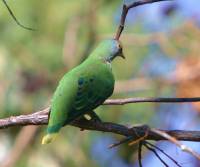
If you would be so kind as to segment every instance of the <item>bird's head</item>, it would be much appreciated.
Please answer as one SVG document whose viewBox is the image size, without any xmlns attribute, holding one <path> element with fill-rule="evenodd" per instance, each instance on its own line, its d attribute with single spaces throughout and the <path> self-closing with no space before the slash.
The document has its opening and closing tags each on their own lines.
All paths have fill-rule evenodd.
<svg viewBox="0 0 200 167">
<path fill-rule="evenodd" d="M 120 44 L 120 41 L 113 39 L 108 39 L 103 41 L 97 46 L 97 47 L 95 51 L 96 56 L 97 56 L 104 59 L 105 61 L 110 62 L 114 59 L 114 58 L 119 56 L 120 57 L 125 58 L 123 54 L 121 42 Z"/>
</svg>

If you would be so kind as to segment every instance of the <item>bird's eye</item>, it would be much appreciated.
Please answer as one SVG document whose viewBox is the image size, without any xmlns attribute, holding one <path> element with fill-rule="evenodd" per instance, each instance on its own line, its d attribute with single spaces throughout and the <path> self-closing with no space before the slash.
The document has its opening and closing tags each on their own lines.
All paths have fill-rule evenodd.
<svg viewBox="0 0 200 167">
<path fill-rule="evenodd" d="M 123 52 L 122 45 L 120 41 L 118 41 L 118 53 L 122 53 Z"/>
<path fill-rule="evenodd" d="M 122 50 L 122 47 L 119 43 L 118 48 L 119 46 L 119 51 L 121 54 Z"/>
<path fill-rule="evenodd" d="M 119 52 L 122 53 L 122 47 L 119 47 Z"/>
<path fill-rule="evenodd" d="M 122 45 L 120 41 L 118 43 L 118 48 L 121 49 L 122 49 Z"/>
<path fill-rule="evenodd" d="M 121 49 L 122 48 L 120 44 L 118 44 L 118 48 Z"/>
</svg>

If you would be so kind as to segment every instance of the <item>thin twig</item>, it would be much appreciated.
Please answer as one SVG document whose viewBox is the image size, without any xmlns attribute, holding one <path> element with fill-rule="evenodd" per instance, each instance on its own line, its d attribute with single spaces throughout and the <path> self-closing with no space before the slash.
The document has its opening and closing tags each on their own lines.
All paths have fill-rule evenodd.
<svg viewBox="0 0 200 167">
<path fill-rule="evenodd" d="M 147 143 L 145 144 L 149 145 L 154 148 L 158 150 L 162 153 L 167 157 L 179 167 L 181 167 L 181 164 L 180 166 L 176 160 L 175 160 L 169 155 L 161 149 L 155 145 L 151 144 L 150 142 L 144 141 L 142 142 Z"/>
<path fill-rule="evenodd" d="M 192 102 L 200 102 L 200 97 L 186 98 L 172 98 L 168 97 L 170 98 L 158 97 L 157 98 L 151 97 L 137 97 L 135 98 L 116 99 L 109 99 L 105 101 L 104 105 L 122 105 L 130 103 L 142 103 L 146 102 L 161 103 L 175 103 Z"/>
<path fill-rule="evenodd" d="M 110 145 L 109 145 L 108 149 L 109 147 L 110 149 L 116 147 L 129 141 L 132 140 L 132 136 L 129 136 L 117 142 Z"/>
<path fill-rule="evenodd" d="M 155 129 L 152 129 L 152 131 L 162 136 L 179 147 L 182 151 L 187 152 L 191 154 L 199 160 L 200 160 L 200 155 L 189 147 L 185 145 L 184 145 L 174 137 L 170 135 L 163 131 Z"/>
<path fill-rule="evenodd" d="M 138 157 L 139 167 L 142 167 L 142 151 L 143 141 L 141 141 L 140 143 L 139 141 L 138 152 Z"/>
<path fill-rule="evenodd" d="M 144 140 L 141 141 L 141 140 L 138 142 L 136 143 L 139 143 L 138 150 L 138 158 L 139 166 L 142 167 L 141 153 L 142 149 L 142 145 L 145 144 L 148 146 L 148 145 L 152 147 L 153 148 L 157 149 L 158 150 L 162 153 L 173 162 L 179 167 L 181 167 L 176 160 L 175 160 L 169 155 L 163 151 L 163 150 L 156 146 Z M 134 139 L 133 138 L 132 136 L 131 136 L 130 136 L 126 137 L 126 138 L 115 143 L 110 145 L 109 148 L 113 148 L 128 142 Z M 145 134 L 148 135 L 148 133 Z M 137 139 L 136 140 L 137 142 Z"/>
<path fill-rule="evenodd" d="M 13 19 L 17 24 L 18 25 L 23 28 L 28 30 L 35 31 L 35 29 L 28 27 L 27 27 L 20 23 L 16 17 L 15 16 L 11 9 L 8 5 L 6 1 L 7 0 L 2 0 L 7 9 L 9 13 Z"/>
<path fill-rule="evenodd" d="M 144 132 L 144 134 L 145 135 L 141 136 L 138 134 L 137 133 L 137 129 L 135 130 L 136 127 L 135 127 L 130 128 L 133 130 L 135 135 L 133 136 L 128 136 L 125 138 L 115 143 L 110 145 L 109 148 L 112 148 L 118 146 L 127 142 L 131 141 L 131 142 L 127 144 L 130 146 L 131 146 L 135 144 L 140 143 L 145 140 L 148 135 L 150 129 L 149 126 L 145 125 L 140 126 L 142 125 L 138 126 L 141 128 L 143 128 Z M 136 137 L 137 135 L 137 139 Z"/>
<path fill-rule="evenodd" d="M 144 143 L 142 144 L 149 150 L 153 152 L 156 156 L 162 163 L 165 167 L 169 167 L 166 163 L 159 155 L 156 151 L 156 150 Z"/>
<path fill-rule="evenodd" d="M 127 4 L 123 4 L 122 14 L 121 15 L 120 23 L 117 30 L 115 37 L 116 40 L 120 40 L 119 39 L 124 28 L 126 17 L 128 13 L 129 9 L 139 6 L 151 3 L 166 1 L 173 1 L 171 0 L 139 0 L 141 1 L 137 1 L 132 3 L 128 5 Z"/>
</svg>

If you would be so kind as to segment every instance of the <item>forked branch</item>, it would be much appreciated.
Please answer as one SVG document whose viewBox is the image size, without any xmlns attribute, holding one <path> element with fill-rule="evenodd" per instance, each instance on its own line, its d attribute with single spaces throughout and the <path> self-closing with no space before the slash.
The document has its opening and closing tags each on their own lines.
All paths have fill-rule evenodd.
<svg viewBox="0 0 200 167">
<path fill-rule="evenodd" d="M 145 135 L 146 128 L 143 127 L 145 126 L 128 127 L 123 125 L 107 122 L 97 122 L 81 120 L 78 120 L 71 123 L 71 125 L 84 129 L 100 131 L 105 132 L 110 132 L 118 134 L 125 136 L 132 136 L 136 138 L 141 137 Z M 48 122 L 48 118 L 49 108 L 46 108 L 46 109 L 30 114 L 25 115 L 13 116 L 6 118 L 4 118 L 0 119 L 0 129 L 3 129 L 15 126 L 19 126 L 38 125 L 46 125 Z M 195 131 L 169 130 L 164 130 L 162 131 L 174 137 L 179 140 L 190 141 L 200 141 L 200 131 Z M 166 140 L 166 138 L 161 135 L 157 134 L 155 131 L 150 129 L 146 138 L 146 139 L 151 140 Z"/>
<path fill-rule="evenodd" d="M 6 118 L 4 119 L 0 119 L 0 129 L 1 129 L 13 126 L 35 125 L 47 124 L 47 116 L 49 112 L 49 107 L 44 110 L 31 114 L 27 115 L 23 115 L 12 117 Z M 196 102 L 200 102 L 200 97 L 186 98 L 173 98 L 167 97 L 169 98 L 159 97 L 156 98 L 152 97 L 145 97 L 147 98 L 141 97 L 136 97 L 138 98 L 133 98 L 115 99 L 109 99 L 105 101 L 103 105 L 123 105 L 131 103 L 141 103 L 145 102 L 164 103 L 175 103 Z M 200 141 L 200 132 L 197 132 L 197 139 L 194 138 L 190 139 L 192 141 Z M 186 136 L 185 140 L 189 140 L 187 137 Z M 86 129 L 88 128 L 86 125 Z M 180 139 L 183 140 L 183 138 Z"/>
<path fill-rule="evenodd" d="M 171 0 L 139 0 L 141 1 L 137 1 L 130 4 L 125 4 L 124 2 L 123 7 L 121 17 L 119 26 L 118 27 L 115 37 L 116 40 L 119 40 L 120 37 L 125 25 L 126 17 L 128 13 L 128 11 L 132 8 L 143 5 L 151 3 L 166 1 L 173 1 Z"/>
<path fill-rule="evenodd" d="M 129 127 L 122 125 L 114 123 L 108 122 L 89 121 L 81 119 L 80 120 L 76 120 L 70 124 L 70 125 L 78 127 L 82 129 L 99 131 L 104 132 L 109 132 L 121 135 L 126 137 L 131 136 L 132 141 L 133 140 L 137 140 L 137 139 L 145 136 L 145 140 L 156 140 L 154 141 L 163 140 L 168 140 L 173 143 L 175 144 L 183 150 L 191 154 L 200 160 L 200 155 L 191 149 L 182 144 L 177 140 L 192 141 L 200 141 L 200 131 L 196 131 L 174 130 L 162 130 L 154 129 L 146 128 L 149 126 L 141 126 Z M 14 126 L 40 125 L 43 125 L 48 123 L 49 108 L 45 108 L 47 109 L 30 114 L 26 115 L 14 116 L 8 118 L 0 119 L 0 129 L 2 129 Z M 148 134 L 147 132 L 146 134 L 147 130 L 148 129 Z"/>
</svg>

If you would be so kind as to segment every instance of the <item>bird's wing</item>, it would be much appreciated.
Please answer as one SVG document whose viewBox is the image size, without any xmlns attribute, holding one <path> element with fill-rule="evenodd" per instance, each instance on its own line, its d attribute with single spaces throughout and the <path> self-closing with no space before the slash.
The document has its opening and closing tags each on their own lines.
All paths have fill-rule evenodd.
<svg viewBox="0 0 200 167">
<path fill-rule="evenodd" d="M 77 81 L 77 86 L 78 86 L 75 100 L 74 101 L 73 108 L 72 112 L 69 113 L 69 120 L 76 118 L 82 115 L 87 112 L 92 110 L 101 104 L 112 94 L 113 90 L 113 83 L 108 81 L 102 80 L 98 77 L 92 76 L 80 76 Z"/>
</svg>

